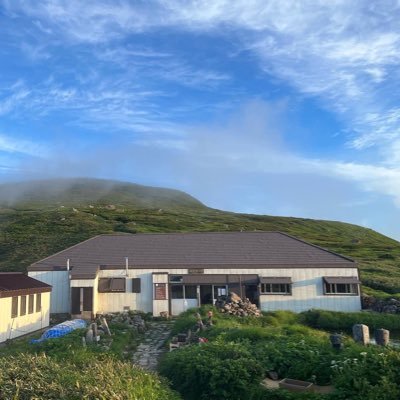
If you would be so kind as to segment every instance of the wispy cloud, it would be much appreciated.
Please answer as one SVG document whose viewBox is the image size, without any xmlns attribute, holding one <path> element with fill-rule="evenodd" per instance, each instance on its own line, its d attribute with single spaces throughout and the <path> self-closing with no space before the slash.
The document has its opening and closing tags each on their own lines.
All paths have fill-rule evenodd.
<svg viewBox="0 0 400 400">
<path fill-rule="evenodd" d="M 287 0 L 199 0 L 152 0 L 147 2 L 113 1 L 44 0 L 39 3 L 32 0 L 0 0 L 5 14 L 14 22 L 24 22 L 22 32 L 9 29 L 16 36 L 9 46 L 15 45 L 38 69 L 32 68 L 33 80 L 29 75 L 20 80 L 16 72 L 0 90 L 0 115 L 16 119 L 29 114 L 32 120 L 49 120 L 51 116 L 66 115 L 67 128 L 83 127 L 119 135 L 121 150 L 115 149 L 115 165 L 135 154 L 134 170 L 140 170 L 139 160 L 146 169 L 152 170 L 152 164 L 164 163 L 164 170 L 172 171 L 172 183 L 184 168 L 193 183 L 198 178 L 206 187 L 219 177 L 222 186 L 227 182 L 242 187 L 254 176 L 260 177 L 256 187 L 261 187 L 263 180 L 283 179 L 299 191 L 304 190 L 293 177 L 301 174 L 305 182 L 317 182 L 329 191 L 326 180 L 350 191 L 356 186 L 358 195 L 375 193 L 391 199 L 400 208 L 400 86 L 399 82 L 400 50 L 400 5 L 397 1 L 371 2 L 364 0 L 303 1 Z M 279 134 L 280 128 L 272 116 L 280 113 L 263 104 L 251 104 L 225 125 L 198 126 L 198 113 L 205 122 L 234 108 L 248 98 L 267 92 L 273 85 L 292 88 L 287 93 L 298 100 L 311 99 L 315 108 L 328 110 L 341 125 L 341 145 L 346 154 L 320 158 L 290 151 Z M 110 149 L 103 149 L 85 164 L 90 171 L 104 171 L 101 162 Z M 21 151 L 25 144 L 12 144 L 9 139 L 1 144 L 6 152 Z M 208 49 L 219 42 L 218 52 L 202 51 L 200 43 Z M 281 210 L 294 210 L 293 205 L 284 203 Z M 355 204 L 343 194 L 342 203 Z M 256 80 L 247 79 L 249 73 L 259 75 Z M 244 176 L 243 182 L 239 184 L 234 176 Z M 244 69 L 251 63 L 250 73 Z M 40 76 L 40 66 L 46 71 Z M 276 182 L 275 189 L 283 191 Z M 208 109 L 220 110 L 213 114 Z M 70 165 L 80 163 L 74 159 Z"/>
<path fill-rule="evenodd" d="M 33 143 L 35 142 L 20 139 L 16 139 L 6 135 L 0 133 L 0 152 L 7 153 L 19 153 L 28 155 L 30 156 L 39 157 L 49 156 L 46 150 L 46 146 L 43 144 Z"/>
<path fill-rule="evenodd" d="M 326 108 L 333 109 L 348 123 L 354 135 L 348 139 L 351 145 L 360 149 L 368 146 L 379 145 L 400 135 L 391 123 L 380 124 L 379 130 L 368 115 L 376 115 L 376 120 L 386 120 L 391 107 L 387 99 L 388 91 L 398 90 L 396 69 L 400 62 L 400 34 L 398 27 L 400 8 L 398 3 L 389 1 L 376 4 L 361 0 L 351 2 L 340 0 L 321 2 L 307 0 L 302 2 L 273 0 L 266 2 L 261 0 L 239 1 L 216 0 L 190 1 L 175 0 L 134 3 L 127 1 L 80 2 L 75 0 L 63 1 L 47 0 L 38 4 L 32 1 L 12 2 L 2 0 L 8 10 L 15 10 L 34 18 L 38 30 L 48 35 L 58 33 L 68 40 L 79 43 L 107 43 L 132 34 L 167 28 L 190 31 L 204 32 L 222 35 L 233 30 L 240 30 L 236 37 L 242 48 L 256 53 L 265 72 L 288 82 L 305 95 L 319 97 Z M 216 82 L 227 79 L 226 74 L 209 71 L 193 72 L 183 65 L 167 64 L 160 74 L 164 78 L 195 85 L 201 82 Z M 140 53 L 128 49 L 119 59 L 137 54 L 142 57 L 165 56 L 147 51 Z"/>
</svg>

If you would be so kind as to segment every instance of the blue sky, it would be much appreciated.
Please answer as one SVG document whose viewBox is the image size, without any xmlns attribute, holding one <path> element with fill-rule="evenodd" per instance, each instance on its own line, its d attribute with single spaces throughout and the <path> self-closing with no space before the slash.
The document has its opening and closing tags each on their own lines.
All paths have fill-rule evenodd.
<svg viewBox="0 0 400 400">
<path fill-rule="evenodd" d="M 316 1 L 216 0 L 104 1 L 48 0 L 36 1 L 0 0 L 0 181 L 48 177 L 89 176 L 120 179 L 144 184 L 177 188 L 188 192 L 210 206 L 233 211 L 339 220 L 367 226 L 399 239 L 400 212 L 400 8 L 398 1 Z"/>
</svg>

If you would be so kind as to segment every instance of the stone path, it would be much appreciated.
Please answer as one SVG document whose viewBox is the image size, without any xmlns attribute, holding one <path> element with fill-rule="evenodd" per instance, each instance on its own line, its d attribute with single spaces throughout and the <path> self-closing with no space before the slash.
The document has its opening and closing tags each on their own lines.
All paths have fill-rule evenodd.
<svg viewBox="0 0 400 400">
<path fill-rule="evenodd" d="M 143 342 L 138 346 L 133 356 L 133 363 L 142 367 L 143 368 L 151 370 L 156 370 L 159 358 L 166 351 L 165 342 L 170 335 L 171 329 L 173 323 L 170 321 L 152 321 L 148 323 L 148 329 L 145 333 Z"/>
</svg>

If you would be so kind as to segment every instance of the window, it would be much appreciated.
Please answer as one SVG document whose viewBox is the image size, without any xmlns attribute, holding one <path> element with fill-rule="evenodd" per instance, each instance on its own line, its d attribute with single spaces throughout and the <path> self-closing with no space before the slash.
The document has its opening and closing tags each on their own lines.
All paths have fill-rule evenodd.
<svg viewBox="0 0 400 400">
<path fill-rule="evenodd" d="M 214 286 L 214 299 L 217 299 L 218 297 L 225 296 L 227 295 L 227 291 L 226 286 Z"/>
<path fill-rule="evenodd" d="M 172 285 L 171 288 L 171 298 L 174 299 L 183 299 L 183 286 L 181 285 Z"/>
<path fill-rule="evenodd" d="M 261 293 L 264 294 L 280 294 L 291 295 L 291 284 L 285 283 L 262 283 L 261 286 Z"/>
<path fill-rule="evenodd" d="M 164 283 L 155 283 L 154 286 L 154 299 L 157 300 L 166 300 L 167 298 L 166 284 Z"/>
<path fill-rule="evenodd" d="M 358 277 L 350 276 L 336 276 L 332 277 L 323 277 L 324 293 L 326 295 L 359 295 L 359 286 L 360 282 Z"/>
<path fill-rule="evenodd" d="M 11 318 L 16 318 L 18 315 L 18 297 L 12 297 L 11 312 Z"/>
<path fill-rule="evenodd" d="M 181 275 L 171 275 L 170 278 L 170 282 L 173 283 L 182 283 L 183 281 L 183 276 Z"/>
<path fill-rule="evenodd" d="M 21 296 L 20 312 L 20 316 L 24 316 L 26 313 L 26 296 Z"/>
<path fill-rule="evenodd" d="M 358 284 L 346 283 L 329 283 L 325 282 L 324 286 L 325 290 L 325 294 L 342 295 L 358 295 Z"/>
<path fill-rule="evenodd" d="M 41 301 L 41 293 L 37 293 L 39 294 L 36 294 L 36 312 L 41 312 L 42 308 Z"/>
<path fill-rule="evenodd" d="M 185 285 L 185 298 L 188 299 L 197 299 L 197 286 L 195 285 Z"/>
<path fill-rule="evenodd" d="M 98 288 L 98 292 L 102 293 L 121 292 L 125 292 L 126 290 L 126 279 L 124 278 L 100 278 L 99 281 Z"/>
<path fill-rule="evenodd" d="M 33 313 L 34 309 L 34 296 L 32 293 L 30 296 L 29 294 L 28 303 L 28 313 L 31 314 Z"/>
<path fill-rule="evenodd" d="M 140 293 L 141 291 L 141 279 L 139 278 L 133 278 L 132 281 L 132 292 L 135 293 Z"/>
</svg>

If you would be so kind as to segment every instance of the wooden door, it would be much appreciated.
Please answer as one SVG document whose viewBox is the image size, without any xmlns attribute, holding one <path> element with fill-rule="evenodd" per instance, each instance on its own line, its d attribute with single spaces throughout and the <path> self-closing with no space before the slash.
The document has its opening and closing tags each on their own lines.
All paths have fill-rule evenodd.
<svg viewBox="0 0 400 400">
<path fill-rule="evenodd" d="M 93 288 L 91 287 L 84 287 L 83 290 L 83 311 L 93 311 Z"/>
<path fill-rule="evenodd" d="M 72 287 L 71 290 L 71 313 L 76 315 L 77 314 L 81 314 L 80 303 L 80 296 L 81 288 L 76 287 Z"/>
</svg>

